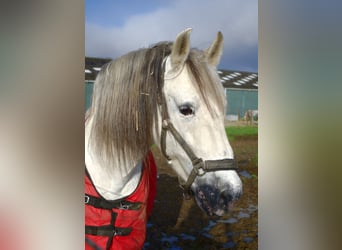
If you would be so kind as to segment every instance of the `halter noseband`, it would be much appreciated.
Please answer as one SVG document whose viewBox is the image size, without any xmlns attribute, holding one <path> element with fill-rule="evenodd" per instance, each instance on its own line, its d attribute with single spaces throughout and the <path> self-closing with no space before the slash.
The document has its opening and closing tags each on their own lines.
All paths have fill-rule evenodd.
<svg viewBox="0 0 342 250">
<path fill-rule="evenodd" d="M 164 157 L 169 161 L 171 161 L 170 157 L 166 154 L 166 136 L 168 131 L 172 134 L 174 138 L 183 149 L 191 161 L 193 166 L 193 168 L 186 182 L 182 182 L 179 179 L 180 186 L 183 190 L 183 195 L 185 199 L 190 199 L 192 194 L 191 190 L 191 186 L 197 176 L 202 176 L 207 172 L 211 172 L 221 170 L 237 170 L 237 165 L 234 159 L 228 159 L 228 158 L 217 160 L 204 160 L 201 158 L 197 157 L 190 147 L 183 138 L 173 125 L 170 119 L 167 107 L 166 99 L 163 93 L 164 82 L 165 64 L 165 59 L 162 64 L 162 77 L 160 77 L 159 85 L 160 83 L 158 101 L 161 108 L 162 121 L 161 142 L 161 151 Z"/>
</svg>

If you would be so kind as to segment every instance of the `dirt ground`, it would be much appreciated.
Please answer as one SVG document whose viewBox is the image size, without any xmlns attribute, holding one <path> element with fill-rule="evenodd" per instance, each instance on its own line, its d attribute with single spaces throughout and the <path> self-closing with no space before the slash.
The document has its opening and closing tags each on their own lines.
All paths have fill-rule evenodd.
<svg viewBox="0 0 342 250">
<path fill-rule="evenodd" d="M 175 174 L 168 165 L 157 148 L 153 148 L 153 152 L 158 168 L 158 175 L 157 192 L 154 209 L 147 225 L 147 234 L 144 249 L 236 249 L 257 249 L 258 241 L 258 189 L 257 185 L 258 179 L 257 155 L 258 151 L 258 136 L 244 136 L 235 138 L 235 140 L 230 142 L 233 148 L 239 168 L 238 172 L 243 183 L 243 195 L 229 214 L 221 217 L 210 217 L 204 214 L 197 206 L 194 200 L 183 200 L 182 196 L 182 192 L 178 185 L 178 180 Z M 246 126 L 243 122 L 226 123 L 229 126 Z"/>
</svg>

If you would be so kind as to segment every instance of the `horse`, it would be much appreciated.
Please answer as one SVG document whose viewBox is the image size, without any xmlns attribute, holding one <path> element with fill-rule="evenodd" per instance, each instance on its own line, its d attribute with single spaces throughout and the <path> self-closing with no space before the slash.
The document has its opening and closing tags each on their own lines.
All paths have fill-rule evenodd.
<svg viewBox="0 0 342 250">
<path fill-rule="evenodd" d="M 244 115 L 244 120 L 245 120 L 247 125 L 250 125 L 248 124 L 253 125 L 256 118 L 257 121 L 258 117 L 258 111 L 256 110 L 247 110 Z"/>
<path fill-rule="evenodd" d="M 85 227 L 88 241 L 96 242 L 96 237 L 107 236 L 106 249 L 116 244 L 115 249 L 121 249 L 119 244 L 123 243 L 122 249 L 141 248 L 145 235 L 143 224 L 146 223 L 148 198 L 131 198 L 144 183 L 151 188 L 151 179 L 155 178 L 153 171 L 155 164 L 150 150 L 153 145 L 157 146 L 178 176 L 186 200 L 194 196 L 199 208 L 210 216 L 221 216 L 227 213 L 242 193 L 242 183 L 237 173 L 233 150 L 226 136 L 224 122 L 226 99 L 216 68 L 220 61 L 223 49 L 223 36 L 220 31 L 210 46 L 205 51 L 190 47 L 190 34 L 193 29 L 186 29 L 178 34 L 174 42 L 159 42 L 149 47 L 130 52 L 104 65 L 95 80 L 92 105 L 87 112 L 85 128 L 85 161 L 88 184 L 93 186 L 92 195 L 86 195 L 86 205 L 91 205 L 91 209 L 101 209 L 100 204 L 110 212 L 106 215 L 111 223 L 99 222 L 89 217 L 88 221 L 96 224 Z M 122 211 L 127 214 L 129 210 L 134 210 L 135 215 L 123 215 L 126 219 L 118 220 Z M 149 196 L 153 188 L 152 184 L 152 189 L 145 188 L 142 192 L 144 196 Z M 134 224 L 137 220 L 139 224 L 136 229 Z M 134 243 L 129 243 L 129 238 L 133 238 Z"/>
<path fill-rule="evenodd" d="M 253 117 L 252 110 L 247 110 L 244 115 L 244 120 L 246 121 L 246 125 L 253 125 Z"/>
</svg>

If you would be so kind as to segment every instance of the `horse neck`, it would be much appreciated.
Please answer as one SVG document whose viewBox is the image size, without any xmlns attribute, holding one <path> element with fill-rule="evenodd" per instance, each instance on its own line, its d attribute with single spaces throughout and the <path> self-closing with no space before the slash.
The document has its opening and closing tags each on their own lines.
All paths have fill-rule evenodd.
<svg viewBox="0 0 342 250">
<path fill-rule="evenodd" d="M 119 199 L 123 197 L 127 196 L 133 192 L 137 186 L 139 182 L 142 168 L 141 162 L 136 162 L 128 166 L 119 166 L 120 163 L 114 163 L 114 166 L 109 166 L 104 163 L 100 163 L 99 159 L 97 157 L 93 152 L 92 146 L 89 143 L 90 132 L 92 123 L 92 117 L 88 115 L 85 127 L 85 162 L 86 168 L 89 174 L 96 189 L 101 196 L 108 200 L 112 200 Z"/>
</svg>

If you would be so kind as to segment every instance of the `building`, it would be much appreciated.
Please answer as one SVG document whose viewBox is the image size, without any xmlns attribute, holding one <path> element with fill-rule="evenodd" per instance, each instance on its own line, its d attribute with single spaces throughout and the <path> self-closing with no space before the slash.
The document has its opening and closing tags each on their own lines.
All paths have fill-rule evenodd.
<svg viewBox="0 0 342 250">
<path fill-rule="evenodd" d="M 111 61 L 113 59 L 105 58 L 107 59 L 100 58 L 86 57 L 85 60 L 85 109 L 88 109 L 91 105 L 91 99 L 93 91 L 93 85 L 95 81 L 97 74 L 100 70 L 103 65 Z"/>
<path fill-rule="evenodd" d="M 258 111 L 258 74 L 251 72 L 236 71 L 226 70 L 218 70 L 218 72 L 226 94 L 227 102 L 226 118 L 229 120 L 237 120 L 243 117 L 246 111 L 249 110 Z"/>
<path fill-rule="evenodd" d="M 224 88 L 227 100 L 227 104 L 226 117 L 229 120 L 237 120 L 243 117 L 247 110 L 258 110 L 258 73 L 249 72 L 226 70 L 217 70 Z M 112 60 L 110 59 L 103 59 L 99 58 L 85 57 L 85 101 L 86 109 L 90 107 L 91 103 L 91 98 L 93 89 L 93 85 L 97 74 L 100 70 L 103 65 Z"/>
</svg>

